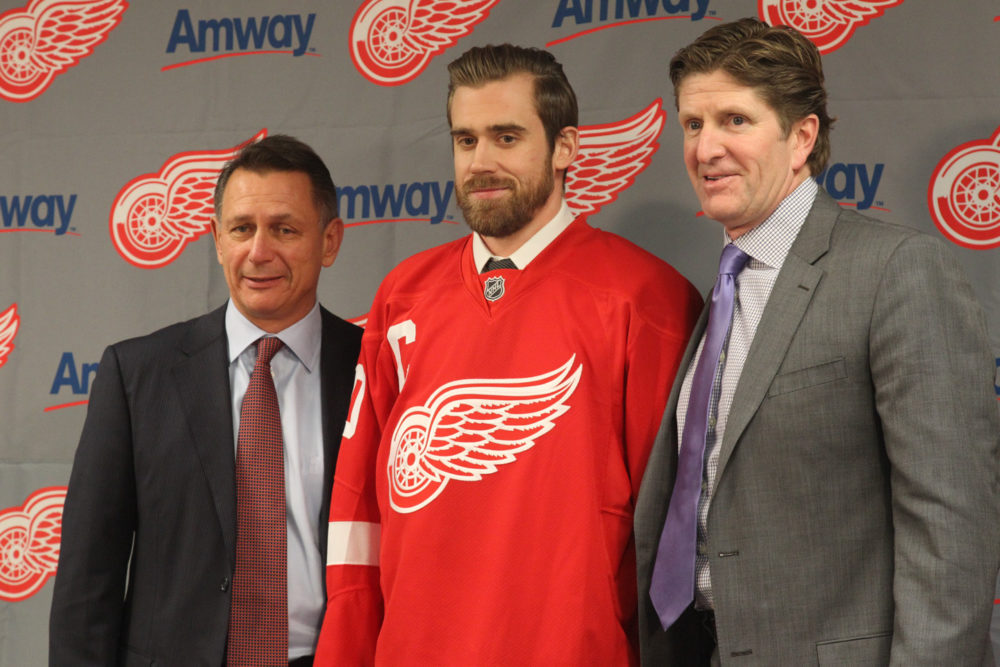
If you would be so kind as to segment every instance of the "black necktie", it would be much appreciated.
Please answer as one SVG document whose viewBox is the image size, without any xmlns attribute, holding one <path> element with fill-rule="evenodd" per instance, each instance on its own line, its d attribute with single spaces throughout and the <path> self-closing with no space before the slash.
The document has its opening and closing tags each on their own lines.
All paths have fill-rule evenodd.
<svg viewBox="0 0 1000 667">
<path fill-rule="evenodd" d="M 517 267 L 512 260 L 508 258 L 500 259 L 496 259 L 491 257 L 484 266 L 481 273 L 484 273 L 499 269 L 517 269 Z"/>
</svg>

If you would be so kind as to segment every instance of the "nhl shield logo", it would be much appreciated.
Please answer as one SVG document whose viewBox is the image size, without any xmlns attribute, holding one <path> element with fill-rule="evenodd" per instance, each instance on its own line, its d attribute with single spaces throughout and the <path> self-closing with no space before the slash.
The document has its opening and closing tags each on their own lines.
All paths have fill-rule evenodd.
<svg viewBox="0 0 1000 667">
<path fill-rule="evenodd" d="M 498 300 L 503 296 L 505 291 L 504 282 L 504 278 L 500 276 L 495 276 L 487 279 L 484 285 L 484 296 L 488 301 L 493 302 Z"/>
</svg>

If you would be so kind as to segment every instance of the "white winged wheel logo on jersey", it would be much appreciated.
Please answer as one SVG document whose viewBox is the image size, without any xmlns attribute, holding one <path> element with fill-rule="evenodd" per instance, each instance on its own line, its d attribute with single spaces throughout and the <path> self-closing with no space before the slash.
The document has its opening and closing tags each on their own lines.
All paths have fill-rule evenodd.
<svg viewBox="0 0 1000 667">
<path fill-rule="evenodd" d="M 20 318 L 17 313 L 17 304 L 15 303 L 0 314 L 0 368 L 4 365 L 8 357 L 14 348 L 13 342 L 19 327 Z"/>
<path fill-rule="evenodd" d="M 566 199 L 568 207 L 578 216 L 583 217 L 597 212 L 605 205 L 615 200 L 620 192 L 632 184 L 636 176 L 650 164 L 653 154 L 659 148 L 658 140 L 663 128 L 665 113 L 662 107 L 662 99 L 658 98 L 643 110 L 631 117 L 618 122 L 601 125 L 581 126 L 579 130 L 580 145 L 578 155 L 567 172 L 566 181 Z"/>
<path fill-rule="evenodd" d="M 535 446 L 538 439 L 553 428 L 557 419 L 571 408 L 567 403 L 581 378 L 582 364 L 572 370 L 575 354 L 561 367 L 539 376 L 511 379 L 467 379 L 447 383 L 433 393 L 425 405 L 408 408 L 399 420 L 392 436 L 387 470 L 392 508 L 400 513 L 412 513 L 426 506 L 441 494 L 450 481 L 473 482 L 498 471 L 499 467 L 517 461 L 517 455 Z"/>
<path fill-rule="evenodd" d="M 432 58 L 453 45 L 462 37 L 470 33 L 474 26 L 486 18 L 490 10 L 500 0 L 368 0 L 355 12 L 350 31 L 350 50 L 353 62 L 360 73 L 373 83 L 388 86 L 401 85 L 417 77 L 426 67 Z"/>
<path fill-rule="evenodd" d="M 72 67 L 94 50 L 120 22 L 128 4 L 125 0 L 34 0 L 25 7 L 11 10 L 0 15 L 0 97 L 15 102 L 27 102 L 37 97 L 45 91 L 55 76 Z"/>
<path fill-rule="evenodd" d="M 123 258 L 138 268 L 155 269 L 163 267 L 176 259 L 188 243 L 209 232 L 214 209 L 213 200 L 216 181 L 222 168 L 242 147 L 265 137 L 268 131 L 264 128 L 250 140 L 228 149 L 209 151 L 195 151 L 180 153 L 169 159 L 156 174 L 147 173 L 133 179 L 120 190 L 113 204 L 110 216 L 110 233 L 114 246 Z"/>
<path fill-rule="evenodd" d="M 46 487 L 38 490 L 29 496 L 22 507 L 14 507 L 0 511 L 0 600 L 18 602 L 35 594 L 56 571 L 60 548 L 63 507 L 66 493 L 66 487 Z"/>
<path fill-rule="evenodd" d="M 783 25 L 794 27 L 816 45 L 821 54 L 827 54 L 840 48 L 850 39 L 857 28 L 882 15 L 889 8 L 901 4 L 903 0 L 758 0 L 758 17 L 772 26 Z"/>
</svg>

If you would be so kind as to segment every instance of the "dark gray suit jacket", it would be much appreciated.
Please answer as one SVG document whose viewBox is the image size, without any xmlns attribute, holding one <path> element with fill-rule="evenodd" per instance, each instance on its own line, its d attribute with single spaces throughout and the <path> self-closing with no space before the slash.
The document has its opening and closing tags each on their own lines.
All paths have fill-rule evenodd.
<svg viewBox="0 0 1000 667">
<path fill-rule="evenodd" d="M 993 389 L 993 364 L 980 308 L 949 249 L 932 237 L 843 210 L 821 191 L 779 274 L 738 382 L 720 452 L 716 487 L 708 518 L 708 544 L 722 665 L 980 665 L 986 655 L 995 581 L 1000 560 L 1000 421 Z M 687 638 L 661 629 L 648 595 L 652 567 L 678 463 L 676 411 L 680 385 L 707 322 L 706 307 L 682 363 L 640 491 L 635 516 L 637 546 L 641 656 L 644 665 L 671 665 L 672 651 Z"/>
<path fill-rule="evenodd" d="M 224 658 L 235 553 L 235 489 L 232 416 L 223 307 L 207 315 L 111 346 L 104 353 L 90 398 L 87 416 L 75 459 L 63 514 L 61 556 L 55 582 L 50 623 L 50 665 L 222 665 Z M 323 507 L 317 519 L 324 551 L 333 471 L 352 387 L 362 330 L 322 309 L 321 375 L 325 458 Z"/>
</svg>

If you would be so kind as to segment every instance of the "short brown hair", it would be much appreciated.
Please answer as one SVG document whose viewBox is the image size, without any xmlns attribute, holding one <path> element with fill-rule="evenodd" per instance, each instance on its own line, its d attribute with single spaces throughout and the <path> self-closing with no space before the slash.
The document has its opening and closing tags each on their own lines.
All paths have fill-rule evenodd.
<svg viewBox="0 0 1000 667">
<path fill-rule="evenodd" d="M 339 215 L 336 188 L 329 171 L 325 164 L 310 146 L 291 136 L 280 134 L 275 134 L 244 146 L 231 161 L 227 162 L 219 174 L 214 194 L 215 215 L 217 219 L 221 219 L 221 208 L 224 191 L 229 179 L 234 171 L 241 168 L 259 174 L 274 172 L 303 172 L 310 178 L 314 203 L 321 216 L 321 224 L 324 226 Z"/>
<path fill-rule="evenodd" d="M 820 55 L 815 45 L 799 32 L 788 26 L 770 26 L 754 18 L 748 18 L 710 28 L 692 43 L 678 51 L 670 61 L 669 70 L 674 89 L 675 106 L 681 83 L 691 74 L 708 74 L 721 69 L 743 85 L 753 88 L 777 114 L 786 136 L 795 122 L 815 113 L 819 120 L 816 142 L 807 162 L 811 175 L 816 176 L 824 169 L 830 155 L 829 133 L 834 120 L 826 112 L 827 97 Z"/>
<path fill-rule="evenodd" d="M 522 72 L 534 77 L 534 104 L 550 145 L 554 150 L 556 137 L 564 127 L 578 127 L 578 108 L 576 96 L 564 73 L 562 66 L 550 52 L 532 47 L 521 47 L 507 44 L 472 47 L 448 65 L 449 79 L 447 106 L 448 123 L 451 127 L 451 107 L 455 90 L 461 86 L 478 87 Z"/>
</svg>

